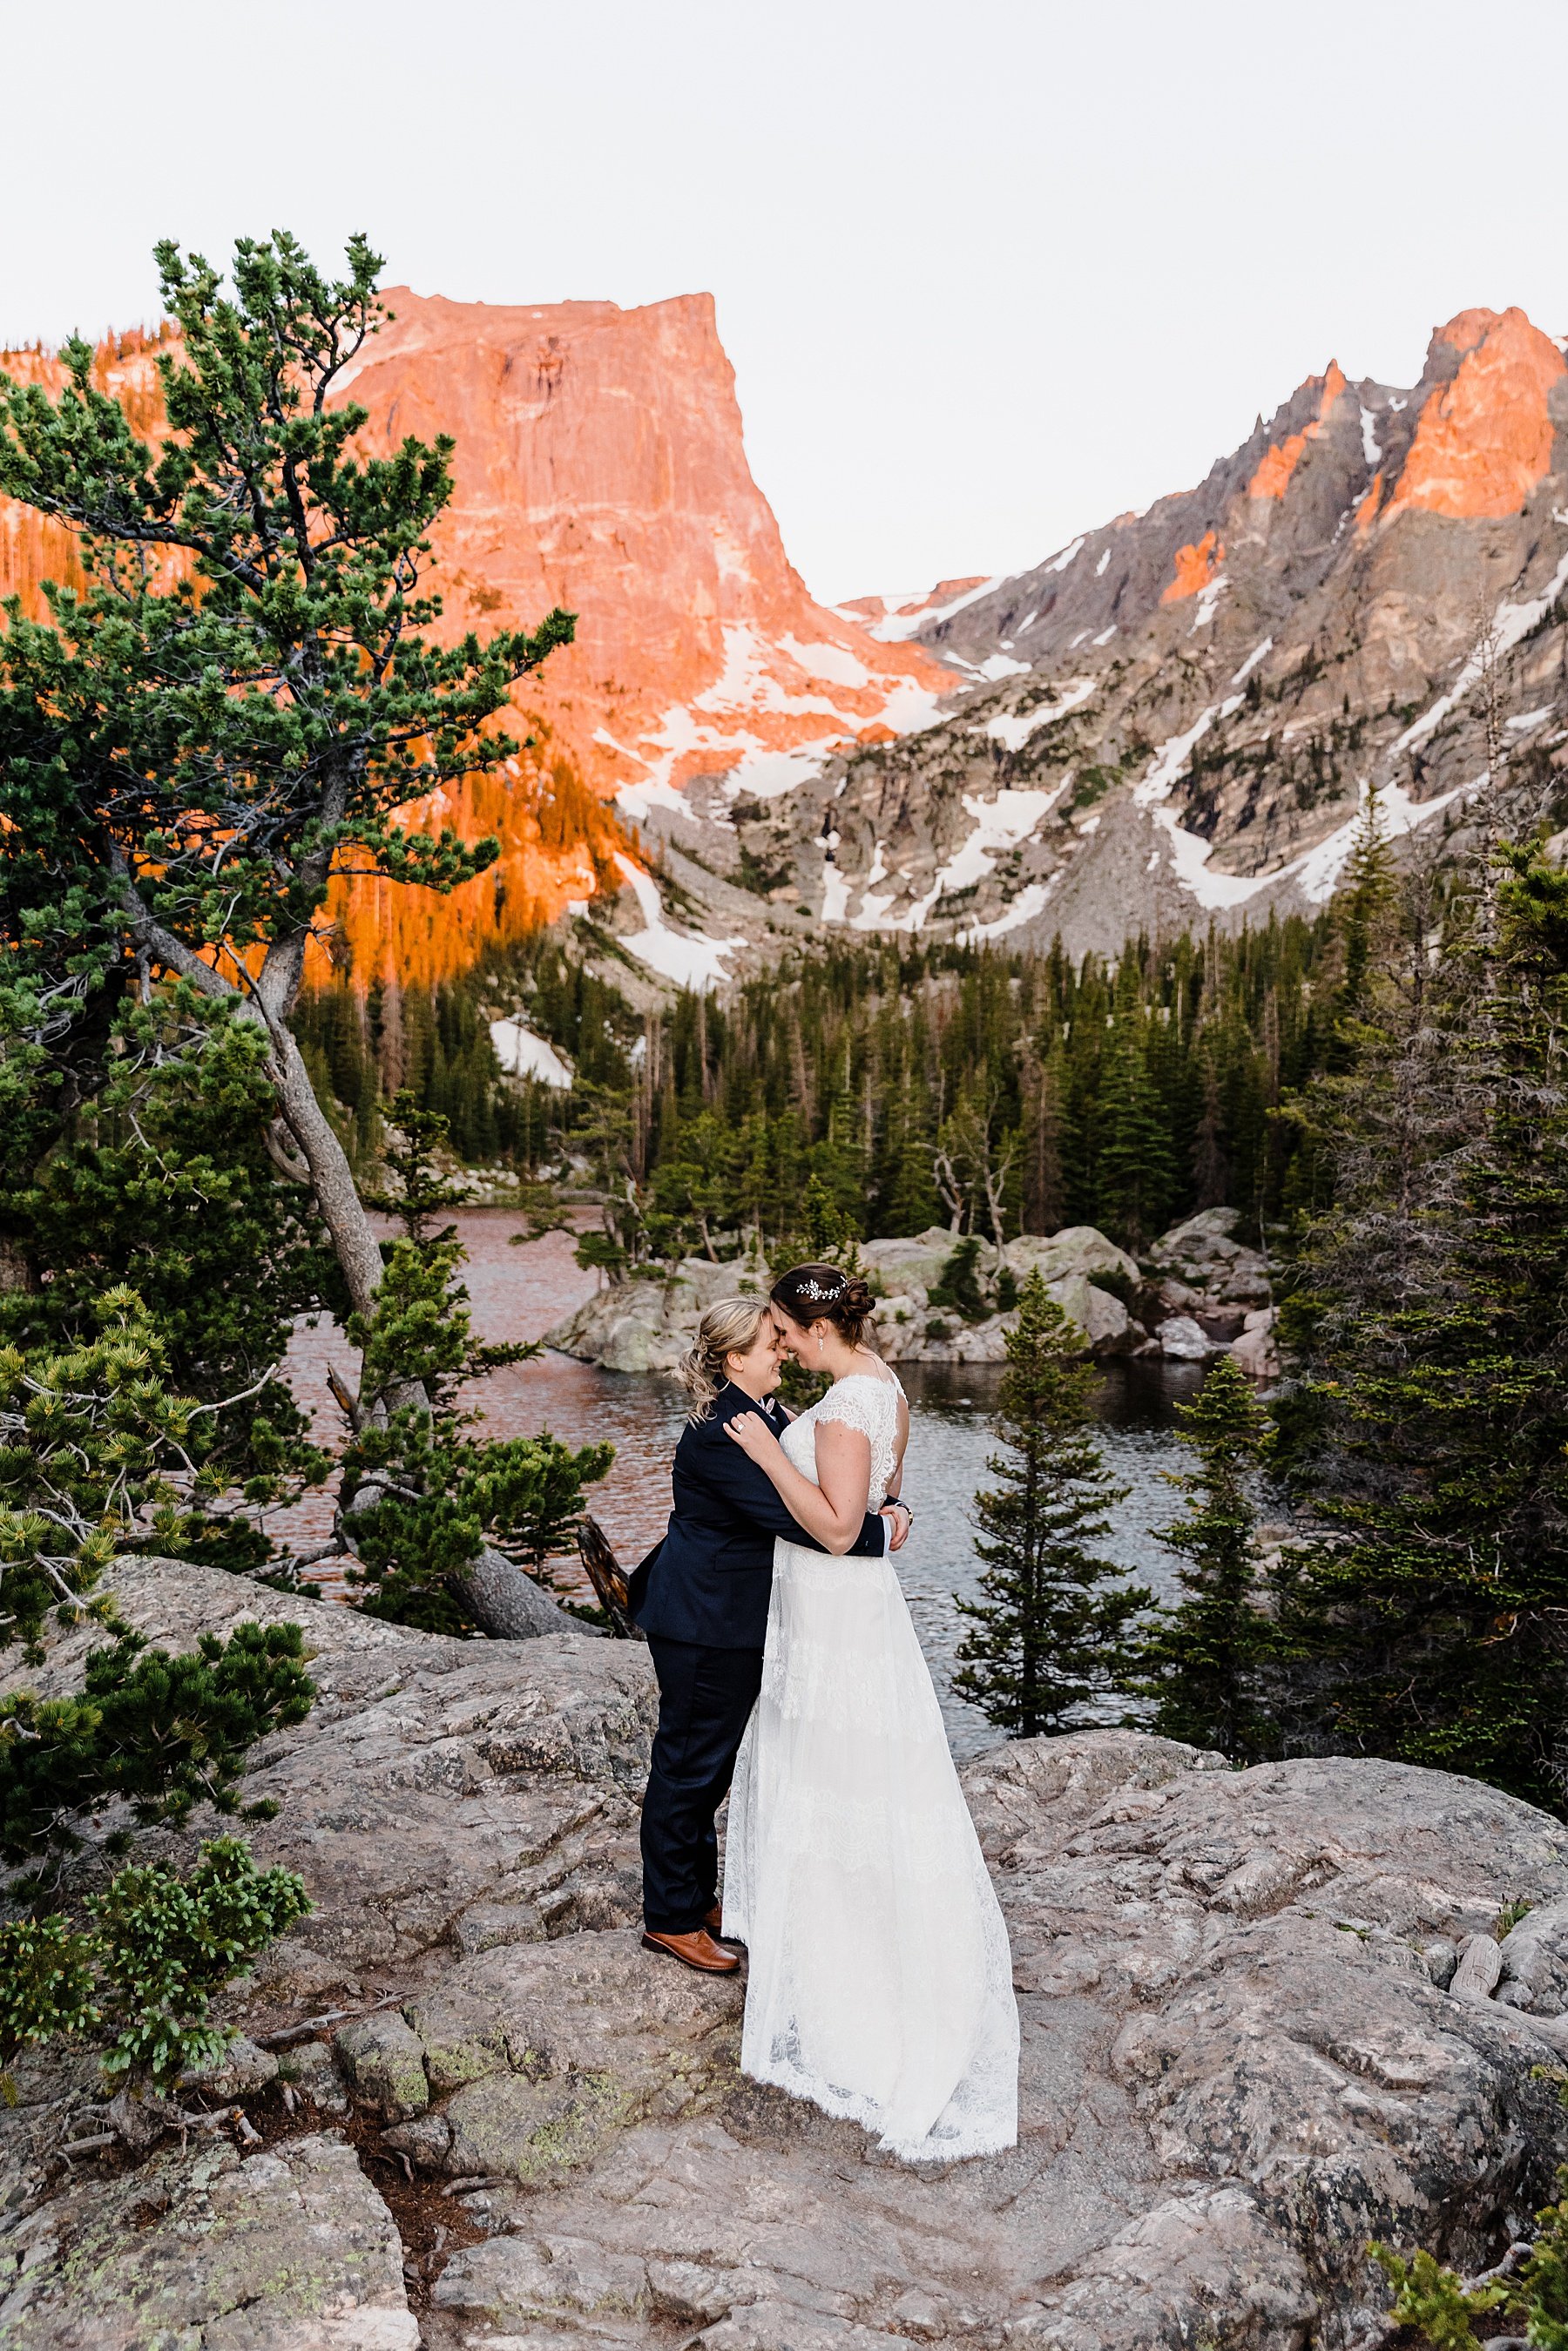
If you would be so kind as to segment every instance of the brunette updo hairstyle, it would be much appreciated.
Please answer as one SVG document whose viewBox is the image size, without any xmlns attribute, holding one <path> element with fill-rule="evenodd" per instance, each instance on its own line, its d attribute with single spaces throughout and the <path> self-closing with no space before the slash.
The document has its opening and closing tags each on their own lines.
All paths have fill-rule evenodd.
<svg viewBox="0 0 1568 2351">
<path fill-rule="evenodd" d="M 829 1321 L 851 1345 L 863 1344 L 874 1305 L 873 1294 L 863 1278 L 845 1274 L 841 1269 L 826 1263 L 807 1263 L 789 1270 L 774 1284 L 771 1293 L 772 1301 L 799 1324 L 807 1327 L 820 1320 Z"/>
</svg>

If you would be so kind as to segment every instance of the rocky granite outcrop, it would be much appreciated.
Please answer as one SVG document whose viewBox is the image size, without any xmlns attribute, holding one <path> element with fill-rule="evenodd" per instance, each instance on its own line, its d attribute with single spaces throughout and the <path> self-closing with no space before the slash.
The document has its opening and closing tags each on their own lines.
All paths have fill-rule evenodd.
<svg viewBox="0 0 1568 2351">
<path fill-rule="evenodd" d="M 348 1984 L 407 1982 L 467 1940 L 613 1923 L 632 1916 L 639 1880 L 637 1812 L 656 1706 L 650 1662 L 643 1646 L 574 1634 L 520 1642 L 458 1641 L 380 1622 L 340 1605 L 272 1593 L 242 1579 L 181 1562 L 141 1558 L 119 1563 L 113 1589 L 121 1615 L 157 1646 L 188 1649 L 203 1629 L 225 1635 L 244 1617 L 287 1618 L 302 1624 L 317 1698 L 307 1721 L 255 1750 L 246 1793 L 277 1804 L 277 1815 L 251 1833 L 259 1856 L 303 1872 L 316 1906 L 270 1963 L 281 1996 L 340 1993 Z M 26 1687 L 53 1697 L 79 1687 L 83 1657 L 103 1635 L 84 1625 L 57 1639 L 39 1671 L 5 1659 L 0 1690 Z"/>
<path fill-rule="evenodd" d="M 721 1298 L 765 1293 L 772 1275 L 755 1249 L 725 1262 L 690 1258 L 653 1279 L 631 1279 L 611 1283 L 591 1297 L 547 1334 L 547 1345 L 613 1372 L 629 1373 L 673 1370 L 687 1348 L 703 1311 Z"/>
<path fill-rule="evenodd" d="M 914 925 L 936 935 L 1115 954 L 1126 937 L 1251 923 L 1321 907 L 1342 877 L 1365 789 L 1377 786 L 1385 831 L 1440 845 L 1489 765 L 1481 637 L 1490 634 L 1501 736 L 1527 808 L 1568 760 L 1568 374 L 1559 345 L 1519 311 L 1472 309 L 1437 330 L 1414 388 L 1348 381 L 1335 364 L 1309 379 L 1200 485 L 1093 528 L 1029 571 L 960 591 L 905 621 L 873 619 L 873 628 L 916 635 L 973 683 L 938 724 L 831 758 L 792 793 L 737 808 L 739 839 L 713 829 L 698 847 L 722 866 L 741 853 L 790 874 L 802 903 L 860 930 Z"/>
<path fill-rule="evenodd" d="M 22 2217 L 0 2246 L 0 2341 L 57 2351 L 419 2351 L 422 2331 L 407 2300 L 401 2239 L 388 2208 L 340 2135 L 316 2130 L 246 2158 L 225 2139 L 182 2153 L 171 2145 L 137 2169 L 105 2179 L 89 2165 L 57 2196 Z"/>
<path fill-rule="evenodd" d="M 628 1838 L 652 1710 L 646 1653 L 607 1642 L 464 1645 L 361 1622 L 329 1605 L 297 1603 L 324 1695 L 311 1721 L 262 1755 L 252 1786 L 286 1798 L 264 1840 L 304 1870 L 319 1909 L 235 2008 L 256 2040 L 278 2042 L 279 2077 L 238 2095 L 270 2142 L 246 2155 L 220 2130 L 110 2174 L 55 2150 L 92 2119 L 82 2064 L 39 2057 L 18 2067 L 21 2104 L 0 2115 L 0 2336 L 17 2351 L 211 2346 L 213 2351 L 439 2351 L 699 2342 L 710 2351 L 874 2351 L 910 2339 L 1051 2351 L 1301 2351 L 1308 2342 L 1350 2340 L 1385 2297 L 1363 2249 L 1373 2233 L 1477 2266 L 1544 2194 L 1568 2128 L 1554 2092 L 1568 2002 L 1568 1829 L 1477 1783 L 1379 1761 L 1302 1761 L 1232 1771 L 1218 1757 L 1129 1731 L 1004 1744 L 966 1768 L 965 1786 L 1010 1928 L 1023 2033 L 1020 2143 L 999 2158 L 914 2171 L 880 2157 L 858 2130 L 747 2082 L 737 2070 L 741 1986 L 693 1976 L 640 1949 Z M 140 1562 L 116 1571 L 117 1595 L 131 1619 L 175 1646 L 272 1597 L 201 1570 Z M 380 2180 L 402 2166 L 450 2223 L 443 2248 L 402 2271 Z M 46 1686 L 72 1687 L 85 1641 L 74 1634 L 51 1656 Z M 1534 1905 L 1498 1946 L 1500 1913 Z"/>
<path fill-rule="evenodd" d="M 1218 1207 L 1191 1217 L 1154 1243 L 1145 1267 L 1092 1227 L 1069 1227 L 1051 1236 L 1020 1236 L 999 1251 L 986 1243 L 973 1265 L 981 1311 L 966 1312 L 943 1298 L 961 1237 L 936 1226 L 915 1237 L 868 1240 L 860 1258 L 875 1293 L 875 1344 L 891 1363 L 1000 1364 L 1015 1315 L 1005 1304 L 1004 1275 L 1015 1286 L 1038 1268 L 1052 1297 L 1082 1335 L 1084 1352 L 1100 1358 L 1139 1353 L 1201 1363 L 1227 1350 L 1260 1382 L 1278 1376 L 1280 1363 L 1271 1336 L 1274 1320 L 1266 1259 L 1232 1238 L 1240 1213 Z M 625 1280 L 605 1287 L 547 1334 L 547 1344 L 614 1372 L 671 1371 L 678 1363 L 706 1307 L 723 1296 L 765 1293 L 772 1276 L 756 1251 L 728 1263 L 686 1259 L 662 1279 Z"/>
</svg>

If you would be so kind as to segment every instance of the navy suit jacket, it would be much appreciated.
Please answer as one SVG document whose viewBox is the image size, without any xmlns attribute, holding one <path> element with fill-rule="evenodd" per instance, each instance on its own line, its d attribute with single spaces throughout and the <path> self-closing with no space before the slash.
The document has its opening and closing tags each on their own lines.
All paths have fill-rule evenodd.
<svg viewBox="0 0 1568 2351">
<path fill-rule="evenodd" d="M 677 1444 L 672 1476 L 674 1505 L 665 1536 L 630 1579 L 630 1614 L 645 1635 L 703 1646 L 729 1649 L 761 1649 L 765 1644 L 775 1537 L 821 1552 L 827 1548 L 796 1523 L 763 1470 L 726 1434 L 725 1422 L 747 1411 L 763 1409 L 743 1390 L 728 1383 L 720 1391 L 707 1420 L 689 1423 Z M 883 1555 L 888 1531 L 880 1515 L 868 1513 L 851 1552 L 854 1555 Z M 783 1415 L 774 1412 L 774 1426 L 782 1428 Z"/>
</svg>

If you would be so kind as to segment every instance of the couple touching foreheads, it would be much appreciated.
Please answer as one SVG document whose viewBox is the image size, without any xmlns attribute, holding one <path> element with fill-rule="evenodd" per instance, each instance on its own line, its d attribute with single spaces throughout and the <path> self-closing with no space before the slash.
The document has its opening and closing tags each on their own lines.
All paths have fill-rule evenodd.
<svg viewBox="0 0 1568 2351">
<path fill-rule="evenodd" d="M 899 1497 L 910 1415 L 898 1380 L 865 1342 L 873 1300 L 863 1280 L 815 1263 L 786 1273 L 768 1299 L 731 1299 L 707 1310 L 680 1371 L 693 1407 L 674 1457 L 669 1531 L 632 1579 L 631 1612 L 649 1640 L 661 1700 L 642 1827 L 646 1946 L 705 1972 L 732 1973 L 748 1952 L 741 2068 L 876 2133 L 883 2148 L 911 2161 L 996 2152 L 1016 2141 L 1019 2031 L 1007 1932 L 954 1769 L 936 1695 L 890 1556 L 908 1537 L 912 1513 Z M 786 1354 L 833 1383 L 818 1403 L 793 1418 L 772 1396 Z M 715 1815 L 731 1790 L 721 1906 Z"/>
</svg>

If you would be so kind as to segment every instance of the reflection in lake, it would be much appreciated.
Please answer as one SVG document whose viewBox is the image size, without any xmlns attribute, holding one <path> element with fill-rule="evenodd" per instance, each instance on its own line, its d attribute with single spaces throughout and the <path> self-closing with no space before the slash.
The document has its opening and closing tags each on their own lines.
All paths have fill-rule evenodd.
<svg viewBox="0 0 1568 2351">
<path fill-rule="evenodd" d="M 970 1511 L 996 1442 L 988 1423 L 999 1374 L 997 1366 L 914 1365 L 900 1372 L 911 1405 L 912 1434 L 904 1485 L 919 1521 L 898 1562 L 917 1629 L 938 1684 L 956 1752 L 968 1755 L 997 1736 L 975 1708 L 951 1695 L 952 1654 L 963 1629 L 954 1601 L 973 1592 L 978 1571 Z M 574 1447 L 608 1438 L 616 1446 L 616 1463 L 591 1505 L 623 1562 L 633 1563 L 661 1536 L 669 1510 L 669 1467 L 685 1418 L 685 1397 L 670 1377 L 611 1374 L 557 1353 L 497 1372 L 474 1392 L 488 1433 L 504 1437 L 548 1429 Z M 1173 1516 L 1177 1499 L 1160 1474 L 1189 1458 L 1173 1436 L 1173 1405 L 1195 1394 L 1202 1374 L 1196 1367 L 1152 1360 L 1107 1364 L 1102 1383 L 1103 1442 L 1113 1474 L 1128 1490 L 1104 1545 L 1106 1556 L 1156 1590 L 1169 1587 L 1176 1563 L 1152 1531 Z M 571 1236 L 555 1234 L 519 1249 L 509 1244 L 519 1220 L 507 1210 L 474 1210 L 453 1218 L 470 1257 L 466 1275 L 476 1335 L 490 1342 L 537 1339 L 592 1292 L 598 1277 L 573 1263 Z M 298 1332 L 287 1358 L 291 1383 L 324 1442 L 338 1442 L 339 1426 L 324 1381 L 329 1360 L 353 1376 L 355 1355 L 335 1324 Z M 305 1551 L 327 1537 L 331 1504 L 319 1496 L 273 1521 L 274 1531 Z"/>
</svg>

